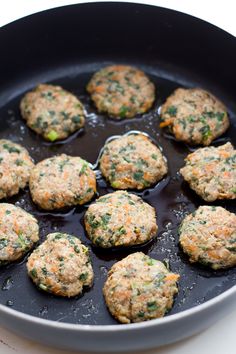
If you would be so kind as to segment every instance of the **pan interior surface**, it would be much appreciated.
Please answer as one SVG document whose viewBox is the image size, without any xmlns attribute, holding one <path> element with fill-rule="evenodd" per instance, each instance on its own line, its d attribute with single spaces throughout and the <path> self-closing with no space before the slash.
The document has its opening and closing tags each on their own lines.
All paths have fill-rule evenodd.
<svg viewBox="0 0 236 354">
<path fill-rule="evenodd" d="M 0 40 L 6 41 L 0 72 L 2 79 L 0 99 L 0 139 L 5 138 L 21 144 L 28 149 L 35 162 L 57 154 L 65 153 L 69 155 L 80 156 L 94 165 L 106 140 L 111 136 L 124 134 L 134 130 L 147 133 L 155 143 L 161 146 L 168 161 L 169 171 L 167 176 L 155 186 L 140 192 L 134 191 L 155 208 L 157 213 L 158 235 L 154 240 L 142 246 L 113 250 L 102 250 L 92 246 L 84 231 L 83 217 L 88 205 L 59 212 L 47 212 L 39 210 L 33 203 L 27 188 L 18 195 L 7 200 L 31 213 L 38 219 L 40 227 L 40 244 L 48 233 L 59 231 L 73 234 L 79 237 L 83 243 L 89 247 L 95 276 L 94 286 L 79 297 L 68 299 L 56 297 L 38 290 L 27 276 L 26 267 L 27 256 L 19 262 L 2 267 L 0 275 L 0 303 L 27 314 L 46 319 L 69 323 L 100 325 L 117 324 L 106 308 L 102 293 L 102 288 L 109 269 L 115 262 L 134 252 L 141 251 L 154 258 L 168 263 L 172 272 L 180 273 L 179 291 L 172 310 L 166 316 L 192 308 L 220 294 L 236 284 L 236 270 L 213 271 L 198 265 L 191 265 L 178 246 L 178 227 L 183 218 L 199 206 L 205 204 L 183 181 L 178 171 L 184 165 L 184 158 L 194 149 L 184 144 L 178 142 L 159 129 L 158 111 L 161 105 L 176 87 L 189 87 L 200 86 L 210 90 L 223 100 L 229 110 L 231 126 L 227 133 L 213 143 L 214 147 L 229 141 L 236 145 L 236 107 L 232 100 L 233 92 L 233 82 L 228 77 L 228 72 L 219 72 L 219 78 L 213 77 L 214 66 L 225 63 L 212 63 L 213 68 L 207 73 L 200 51 L 198 64 L 192 59 L 191 64 L 185 64 L 186 58 L 181 61 L 185 45 L 180 43 L 176 53 L 176 42 L 183 32 L 180 20 L 190 21 L 189 17 L 172 11 L 134 4 L 109 4 L 101 3 L 57 9 L 29 17 L 4 28 L 0 34 Z M 137 66 L 149 76 L 156 86 L 156 100 L 150 112 L 136 118 L 120 121 L 108 119 L 106 115 L 98 113 L 86 92 L 85 87 L 94 72 L 103 66 L 114 63 L 122 63 Z M 46 142 L 27 127 L 20 115 L 19 104 L 24 93 L 41 82 L 46 82 L 59 85 L 77 95 L 85 106 L 87 114 L 85 128 L 64 141 L 55 143 Z M 102 195 L 114 191 L 98 173 L 98 194 Z M 27 55 L 27 64 L 20 56 L 17 68 L 11 56 L 19 53 L 21 44 Z M 220 205 L 232 212 L 236 212 L 235 201 L 218 201 L 213 205 Z M 13 39 L 12 34 L 17 28 L 21 30 L 22 36 L 17 44 Z M 103 13 L 104 20 L 94 36 L 92 29 L 98 28 L 99 18 Z M 199 21 L 199 37 L 207 24 Z M 89 18 L 92 27 L 81 33 L 86 23 Z M 66 26 L 69 43 L 66 42 L 66 35 L 61 28 L 62 23 Z M 231 49 L 231 39 L 227 37 L 225 46 Z M 119 32 L 116 25 L 121 17 L 123 22 Z M 140 33 L 139 24 L 142 19 L 144 33 Z M 38 35 L 41 40 L 40 47 L 34 40 Z M 44 32 L 38 25 L 44 19 Z M 197 35 L 194 30 L 190 30 L 194 39 Z M 212 28 L 213 33 L 222 31 Z M 140 34 L 139 41 L 133 39 Z M 112 38 L 111 49 L 107 49 Z M 41 53 L 41 61 L 36 56 Z M 106 29 L 110 26 L 112 34 Z M 188 59 L 193 54 L 187 53 Z M 32 27 L 31 33 L 26 31 Z M 198 20 L 192 19 L 193 24 Z M 123 36 L 126 28 L 126 37 Z"/>
</svg>

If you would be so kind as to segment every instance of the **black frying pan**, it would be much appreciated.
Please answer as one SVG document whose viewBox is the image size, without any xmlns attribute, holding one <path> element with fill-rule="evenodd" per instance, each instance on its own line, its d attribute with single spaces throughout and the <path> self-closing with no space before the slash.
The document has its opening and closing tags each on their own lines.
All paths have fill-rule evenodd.
<svg viewBox="0 0 236 354">
<path fill-rule="evenodd" d="M 113 263 L 133 252 L 142 251 L 161 261 L 168 260 L 172 271 L 180 273 L 179 293 L 168 316 L 193 307 L 215 297 L 234 285 L 236 280 L 236 270 L 212 271 L 198 265 L 191 265 L 178 247 L 178 226 L 185 215 L 204 203 L 183 181 L 177 172 L 183 164 L 184 157 L 190 152 L 189 147 L 165 135 L 158 127 L 158 109 L 170 93 L 179 86 L 190 87 L 200 86 L 210 91 L 224 101 L 230 114 L 231 126 L 227 133 L 212 145 L 216 145 L 229 141 L 236 143 L 236 106 L 235 102 L 236 84 L 236 43 L 235 38 L 213 26 L 192 17 L 169 10 L 136 4 L 103 3 L 70 6 L 51 10 L 27 17 L 2 28 L 0 32 L 1 53 L 0 58 L 0 138 L 8 138 L 25 146 L 36 162 L 53 155 L 63 153 L 80 156 L 94 164 L 106 139 L 113 135 L 123 134 L 131 130 L 138 130 L 148 133 L 152 139 L 162 146 L 169 163 L 169 175 L 153 188 L 138 194 L 156 208 L 159 228 L 158 237 L 153 241 L 145 245 L 124 250 L 101 250 L 92 246 L 86 236 L 83 225 L 83 217 L 86 207 L 79 207 L 59 213 L 49 213 L 38 210 L 31 200 L 28 189 L 6 201 L 22 207 L 36 216 L 40 224 L 41 243 L 48 233 L 58 230 L 78 235 L 84 243 L 90 247 L 95 275 L 95 282 L 93 288 L 79 297 L 71 299 L 58 298 L 38 290 L 26 275 L 26 258 L 21 262 L 2 267 L 0 273 L 0 303 L 30 315 L 63 322 L 86 324 L 113 324 L 117 322 L 108 314 L 101 292 L 108 271 Z M 145 71 L 156 85 L 158 98 L 150 112 L 140 117 L 119 122 L 107 119 L 105 115 L 98 114 L 85 90 L 85 85 L 96 70 L 110 63 L 122 63 L 134 65 Z M 40 82 L 47 82 L 60 85 L 76 94 L 85 105 L 88 114 L 85 129 L 75 134 L 65 141 L 56 143 L 47 143 L 27 128 L 19 113 L 19 102 L 24 93 Z M 102 179 L 98 179 L 99 195 L 113 191 Z M 223 206 L 230 211 L 236 211 L 235 202 L 231 201 L 213 203 Z"/>
</svg>

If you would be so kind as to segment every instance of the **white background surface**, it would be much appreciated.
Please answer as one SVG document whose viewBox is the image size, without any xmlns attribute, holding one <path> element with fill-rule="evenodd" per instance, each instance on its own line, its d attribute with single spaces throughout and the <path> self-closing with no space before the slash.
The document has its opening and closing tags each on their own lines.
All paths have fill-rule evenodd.
<svg viewBox="0 0 236 354">
<path fill-rule="evenodd" d="M 236 324 L 236 302 L 231 315 L 221 320 L 204 332 L 179 343 L 154 350 L 140 353 L 141 354 L 224 354 L 236 354 L 235 340 Z M 236 21 L 235 17 L 236 11 L 236 4 L 234 0 L 227 0 L 223 1 L 213 0 L 172 0 L 140 1 L 136 0 L 135 2 L 153 4 L 178 10 L 195 16 L 201 18 L 218 26 L 236 36 Z M 68 4 L 72 4 L 86 1 L 50 0 L 0 0 L 0 27 L 18 18 L 46 9 Z M 0 354 L 10 354 L 14 353 L 23 354 L 37 354 L 41 353 L 50 354 L 66 354 L 67 352 L 42 346 L 36 343 L 20 338 L 4 329 L 0 327 Z"/>
</svg>

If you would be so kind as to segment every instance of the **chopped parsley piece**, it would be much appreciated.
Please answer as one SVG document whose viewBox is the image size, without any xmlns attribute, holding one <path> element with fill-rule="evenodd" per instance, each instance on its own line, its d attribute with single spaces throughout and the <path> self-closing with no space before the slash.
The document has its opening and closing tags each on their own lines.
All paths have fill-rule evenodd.
<svg viewBox="0 0 236 354">
<path fill-rule="evenodd" d="M 125 230 L 124 226 L 121 226 L 117 231 L 117 235 L 120 236 L 126 234 L 126 230 Z"/>
<path fill-rule="evenodd" d="M 155 160 L 157 160 L 157 155 L 155 154 L 151 154 L 151 157 Z"/>
<path fill-rule="evenodd" d="M 51 91 L 46 91 L 48 92 L 42 92 L 41 95 L 44 99 L 45 98 L 50 101 L 54 99 L 54 96 L 53 96 Z"/>
<path fill-rule="evenodd" d="M 88 167 L 88 164 L 85 162 L 84 162 L 80 171 L 79 175 L 85 174 L 86 171 Z"/>
<path fill-rule="evenodd" d="M 138 171 L 133 174 L 133 178 L 137 181 L 138 181 L 142 180 L 143 176 L 143 172 L 142 171 Z"/>
<path fill-rule="evenodd" d="M 31 275 L 34 279 L 37 275 L 37 271 L 36 268 L 33 268 L 30 272 Z"/>
<path fill-rule="evenodd" d="M 93 188 L 89 187 L 91 188 L 88 188 L 86 192 L 89 193 L 93 192 Z"/>
<path fill-rule="evenodd" d="M 48 272 L 46 268 L 47 267 L 42 267 L 42 269 L 41 269 L 44 275 L 46 276 L 48 273 Z"/>
<path fill-rule="evenodd" d="M 74 249 L 74 250 L 76 253 L 80 253 L 80 249 L 77 244 L 76 246 L 75 244 Z"/>
<path fill-rule="evenodd" d="M 24 165 L 24 161 L 20 159 L 17 159 L 15 162 L 16 165 L 19 166 L 23 166 Z"/>
<path fill-rule="evenodd" d="M 207 140 L 212 134 L 211 129 L 210 131 L 210 126 L 208 125 L 206 125 L 201 128 L 200 129 L 201 135 L 202 133 L 203 140 Z"/>
<path fill-rule="evenodd" d="M 54 240 L 60 239 L 63 238 L 63 234 L 59 233 L 57 233 L 54 238 Z"/>
<path fill-rule="evenodd" d="M 69 119 L 69 114 L 63 111 L 60 112 L 60 113 L 63 117 L 64 121 L 65 120 Z"/>
<path fill-rule="evenodd" d="M 148 259 L 147 260 L 147 264 L 150 266 L 154 265 L 156 262 L 157 261 L 151 258 L 150 258 Z"/>
<path fill-rule="evenodd" d="M 73 116 L 72 118 L 72 122 L 76 124 L 77 124 L 81 122 L 81 118 L 78 114 L 77 116 Z"/>
<path fill-rule="evenodd" d="M 49 112 L 48 110 L 49 115 L 53 117 L 54 115 L 55 117 L 55 111 L 50 110 Z"/>
<path fill-rule="evenodd" d="M 137 315 L 138 317 L 143 318 L 145 314 L 143 311 L 139 311 Z"/>
<path fill-rule="evenodd" d="M 99 221 L 96 220 L 94 215 L 87 215 L 87 218 L 86 216 L 87 221 L 90 226 L 90 227 L 95 229 L 96 228 L 100 225 Z"/>
<path fill-rule="evenodd" d="M 4 145 L 3 143 L 3 148 L 7 150 L 9 153 L 20 153 L 20 150 L 17 148 L 13 146 L 9 146 L 9 145 L 5 143 Z"/>
<path fill-rule="evenodd" d="M 217 112 L 215 115 L 218 121 L 221 122 L 222 122 L 225 116 L 225 112 Z"/>
<path fill-rule="evenodd" d="M 88 273 L 86 272 L 87 273 L 83 273 L 79 276 L 79 280 L 84 281 L 86 281 L 88 277 Z"/>
<path fill-rule="evenodd" d="M 236 247 L 232 246 L 233 247 L 226 247 L 227 249 L 228 250 L 232 252 L 236 252 Z"/>
<path fill-rule="evenodd" d="M 175 116 L 177 113 L 177 107 L 175 106 L 172 106 L 168 107 L 168 108 L 165 113 L 167 113 L 171 116 Z"/>
<path fill-rule="evenodd" d="M 147 307 L 148 311 L 155 311 L 159 308 L 158 307 L 156 303 L 156 301 L 151 301 L 153 302 L 147 302 Z"/>
<path fill-rule="evenodd" d="M 125 118 L 127 113 L 128 113 L 129 109 L 129 107 L 125 106 L 123 106 L 120 108 L 119 115 L 121 118 Z"/>
<path fill-rule="evenodd" d="M 0 239 L 0 251 L 2 249 L 8 245 L 8 240 L 4 238 L 2 239 Z"/>
<path fill-rule="evenodd" d="M 111 218 L 111 215 L 107 213 L 101 216 L 101 217 L 103 225 L 107 225 L 109 222 Z"/>
</svg>

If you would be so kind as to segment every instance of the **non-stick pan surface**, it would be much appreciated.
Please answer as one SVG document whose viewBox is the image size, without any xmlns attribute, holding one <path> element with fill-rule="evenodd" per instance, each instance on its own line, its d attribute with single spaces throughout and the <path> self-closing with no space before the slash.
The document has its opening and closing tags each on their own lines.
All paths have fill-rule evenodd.
<svg viewBox="0 0 236 354">
<path fill-rule="evenodd" d="M 103 250 L 93 247 L 86 236 L 83 225 L 83 217 L 87 206 L 75 208 L 60 212 L 42 212 L 32 202 L 28 189 L 6 201 L 22 207 L 34 215 L 40 222 L 40 244 L 49 232 L 61 231 L 77 235 L 90 248 L 95 276 L 94 287 L 80 297 L 69 299 L 59 298 L 38 290 L 27 276 L 26 269 L 27 257 L 19 262 L 0 268 L 0 303 L 22 312 L 47 319 L 64 322 L 86 324 L 113 324 L 117 323 L 109 314 L 102 297 L 102 288 L 109 268 L 117 261 L 133 252 L 142 251 L 156 259 L 168 262 L 171 270 L 180 274 L 179 291 L 172 309 L 168 315 L 180 312 L 203 303 L 236 284 L 236 270 L 214 271 L 198 265 L 191 265 L 178 247 L 178 226 L 183 218 L 199 206 L 205 204 L 183 181 L 178 172 L 186 155 L 194 149 L 174 140 L 158 128 L 158 109 L 170 93 L 179 86 L 188 87 L 200 86 L 210 90 L 225 102 L 230 113 L 231 127 L 223 137 L 214 142 L 215 146 L 228 141 L 236 144 L 236 107 L 234 102 L 236 69 L 235 68 L 236 50 L 235 39 L 226 33 L 197 19 L 172 11 L 144 5 L 117 3 L 94 3 L 55 9 L 28 17 L 5 27 L 0 32 L 1 55 L 0 61 L 0 138 L 10 139 L 26 147 L 36 162 L 53 155 L 63 153 L 80 156 L 94 164 L 107 138 L 134 130 L 145 132 L 161 147 L 168 160 L 169 170 L 168 176 L 154 187 L 137 193 L 156 208 L 159 231 L 155 240 L 145 245 L 122 250 Z M 134 65 L 145 71 L 156 85 L 157 91 L 157 99 L 151 111 L 143 116 L 118 122 L 108 119 L 106 115 L 98 114 L 85 90 L 85 86 L 94 71 L 110 63 L 124 63 Z M 87 116 L 85 129 L 62 142 L 54 143 L 45 142 L 26 126 L 19 113 L 19 102 L 24 93 L 40 82 L 47 82 L 60 85 L 76 94 L 86 106 Z M 99 195 L 113 191 L 98 174 L 98 189 Z M 224 206 L 227 210 L 236 212 L 235 202 L 231 201 L 213 203 Z"/>
</svg>

